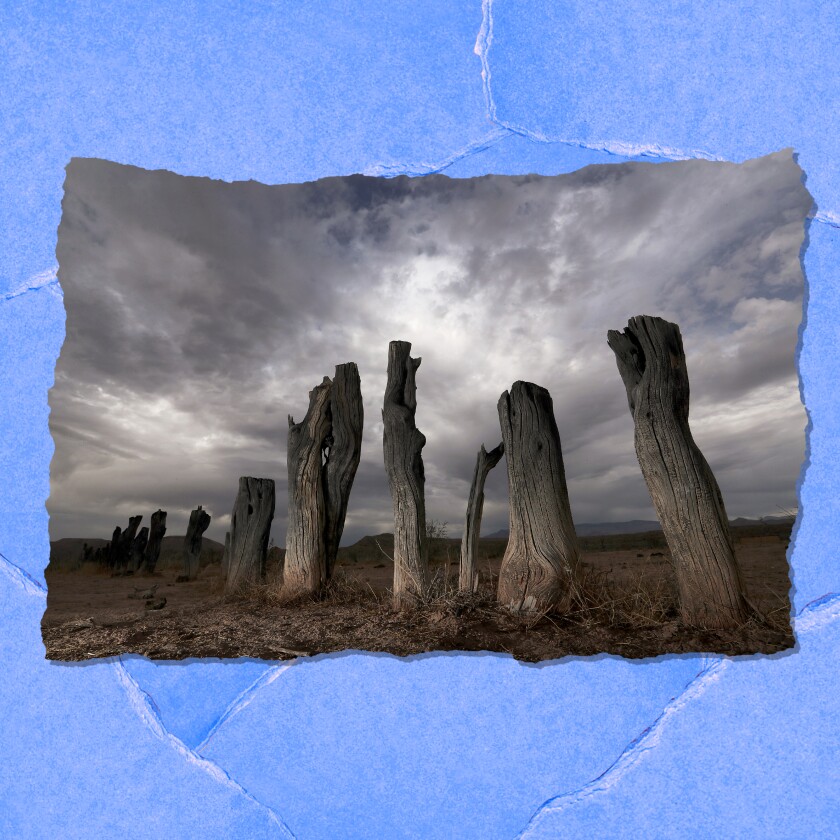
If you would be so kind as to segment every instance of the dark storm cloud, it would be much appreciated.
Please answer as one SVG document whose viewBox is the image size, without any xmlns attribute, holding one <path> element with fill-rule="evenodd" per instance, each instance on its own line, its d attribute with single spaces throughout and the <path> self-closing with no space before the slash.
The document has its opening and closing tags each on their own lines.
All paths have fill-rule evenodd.
<svg viewBox="0 0 840 840">
<path fill-rule="evenodd" d="M 190 509 L 201 502 L 215 515 L 208 535 L 221 540 L 240 474 L 262 475 L 277 481 L 276 540 L 285 535 L 287 414 L 304 417 L 308 391 L 344 360 L 359 363 L 365 406 L 363 457 L 349 506 L 345 541 L 390 528 L 391 508 L 382 461 L 380 413 L 388 340 L 407 339 L 423 362 L 418 372 L 418 427 L 426 435 L 427 514 L 459 533 L 477 449 L 500 442 L 496 402 L 516 378 L 534 381 L 550 389 L 560 430 L 573 511 L 578 521 L 650 518 L 653 512 L 632 451 L 632 422 L 606 334 L 637 314 L 658 314 L 681 324 L 692 385 L 692 428 L 720 480 L 730 515 L 762 515 L 795 505 L 795 485 L 804 448 L 804 412 L 799 402 L 794 357 L 803 288 L 799 254 L 811 201 L 789 151 L 739 165 L 700 161 L 589 167 L 567 176 L 490 176 L 459 181 L 440 175 L 386 179 L 354 176 L 286 186 L 218 182 L 75 158 L 68 167 L 58 246 L 59 273 L 68 314 L 67 333 L 51 398 L 51 428 L 56 442 L 50 507 L 52 536 L 105 536 L 132 513 L 167 507 L 173 534 L 183 530 Z M 487 479 L 486 532 L 507 526 L 504 465 Z"/>
</svg>

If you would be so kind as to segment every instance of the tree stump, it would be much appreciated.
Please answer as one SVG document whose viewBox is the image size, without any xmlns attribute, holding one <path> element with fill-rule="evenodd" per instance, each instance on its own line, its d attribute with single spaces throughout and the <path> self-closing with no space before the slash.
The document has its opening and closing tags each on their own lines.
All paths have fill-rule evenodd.
<svg viewBox="0 0 840 840">
<path fill-rule="evenodd" d="M 221 571 L 223 580 L 226 580 L 229 572 L 230 552 L 230 531 L 227 531 L 225 537 L 225 541 L 221 565 Z"/>
<path fill-rule="evenodd" d="M 150 530 L 147 544 L 145 549 L 142 567 L 142 573 L 150 575 L 154 573 L 160 555 L 162 540 L 166 531 L 166 522 L 167 512 L 159 509 L 151 516 Z"/>
<path fill-rule="evenodd" d="M 510 391 L 502 394 L 498 403 L 498 409 L 508 472 L 510 521 L 508 543 L 500 569 L 497 596 L 501 604 L 516 612 L 533 612 L 556 606 L 567 609 L 575 592 L 574 585 L 580 557 L 580 550 L 571 515 L 559 435 L 553 411 L 553 404 L 548 390 L 532 383 L 517 381 Z"/>
<path fill-rule="evenodd" d="M 129 568 L 136 573 L 140 568 L 143 562 L 145 550 L 147 546 L 149 534 L 149 527 L 144 527 L 139 530 L 137 535 L 132 542 L 130 550 L 130 559 Z"/>
<path fill-rule="evenodd" d="M 326 581 L 327 570 L 325 548 L 325 497 L 322 476 L 324 452 L 331 426 L 329 412 L 332 384 L 328 376 L 309 393 L 310 404 L 304 420 L 296 424 L 290 414 L 287 453 L 288 489 L 288 517 L 284 573 L 281 592 L 284 599 L 291 599 L 304 594 L 312 594 L 320 591 Z"/>
<path fill-rule="evenodd" d="M 350 362 L 336 366 L 330 398 L 329 409 L 331 432 L 327 439 L 326 462 L 323 468 L 323 481 L 325 508 L 325 548 L 326 580 L 332 575 L 343 530 L 350 493 L 360 460 L 363 428 L 363 407 L 359 373 L 355 363 Z"/>
<path fill-rule="evenodd" d="M 694 441 L 688 424 L 689 404 L 689 383 L 681 334 L 677 325 L 657 317 L 639 316 L 630 319 L 624 332 L 608 331 L 608 344 L 615 354 L 619 371 L 626 389 L 630 411 L 634 420 L 636 454 L 669 547 L 677 580 L 682 620 L 688 625 L 715 628 L 730 628 L 743 624 L 751 614 L 735 555 L 727 516 L 719 487 L 707 462 Z"/>
<path fill-rule="evenodd" d="M 504 453 L 504 443 L 500 444 L 488 454 L 482 444 L 478 454 L 467 507 L 465 530 L 462 538 L 459 575 L 459 592 L 474 592 L 476 582 L 475 563 L 483 509 L 485 480 L 491 469 L 497 465 Z"/>
<path fill-rule="evenodd" d="M 415 426 L 416 396 L 416 371 L 422 359 L 410 357 L 411 343 L 403 341 L 391 341 L 389 347 L 387 382 L 382 413 L 384 428 L 383 444 L 385 465 L 394 512 L 394 605 L 398 608 L 410 606 L 427 594 L 429 583 L 429 575 L 425 539 L 424 469 L 421 452 L 426 440 L 424 436 Z"/>
<path fill-rule="evenodd" d="M 116 570 L 120 552 L 121 538 L 121 530 L 120 526 L 116 526 L 113 532 L 112 537 L 107 552 L 107 565 L 112 571 Z"/>
<path fill-rule="evenodd" d="M 226 540 L 227 573 L 226 592 L 235 592 L 262 581 L 265 575 L 265 565 L 271 526 L 275 508 L 275 485 L 273 479 L 246 477 L 241 477 L 231 517 L 231 529 Z"/>
<path fill-rule="evenodd" d="M 123 574 L 128 570 L 131 557 L 132 546 L 137 533 L 137 530 L 142 519 L 142 514 L 129 518 L 129 524 L 127 529 L 123 530 L 120 536 L 116 554 L 115 573 L 119 574 Z"/>
<path fill-rule="evenodd" d="M 182 577 L 187 580 L 194 580 L 198 574 L 203 535 L 210 523 L 211 519 L 210 515 L 199 506 L 191 512 L 189 523 L 183 546 L 184 569 Z"/>
</svg>

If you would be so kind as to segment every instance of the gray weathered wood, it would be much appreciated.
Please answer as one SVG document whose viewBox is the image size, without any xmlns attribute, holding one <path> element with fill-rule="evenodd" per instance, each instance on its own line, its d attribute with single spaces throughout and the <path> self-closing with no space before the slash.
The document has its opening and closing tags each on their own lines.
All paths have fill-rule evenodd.
<svg viewBox="0 0 840 840">
<path fill-rule="evenodd" d="M 207 530 L 211 520 L 210 515 L 199 505 L 191 514 L 183 546 L 183 557 L 184 561 L 183 576 L 188 580 L 194 580 L 198 575 L 203 533 Z"/>
<path fill-rule="evenodd" d="M 474 592 L 476 580 L 475 563 L 483 509 L 485 480 L 491 469 L 497 465 L 504 453 L 504 443 L 500 444 L 488 453 L 482 444 L 477 456 L 467 509 L 464 533 L 462 538 L 459 575 L 459 592 Z"/>
<path fill-rule="evenodd" d="M 112 570 L 116 570 L 120 552 L 122 530 L 120 526 L 116 526 L 113 532 L 111 541 L 108 546 L 107 555 L 107 566 Z"/>
<path fill-rule="evenodd" d="M 285 561 L 281 594 L 286 599 L 319 592 L 326 581 L 325 524 L 325 503 L 322 470 L 324 452 L 331 427 L 329 412 L 332 382 L 325 376 L 322 383 L 309 392 L 310 405 L 302 422 L 296 424 L 290 414 L 287 453 L 288 491 L 288 516 Z"/>
<path fill-rule="evenodd" d="M 636 454 L 669 547 L 677 579 L 682 620 L 689 625 L 719 628 L 734 627 L 744 623 L 751 613 L 736 559 L 724 504 L 718 485 L 707 462 L 694 441 L 688 424 L 689 404 L 689 383 L 681 334 L 677 325 L 657 317 L 639 316 L 630 319 L 624 332 L 608 331 L 608 344 L 615 354 L 619 371 L 626 389 L 629 407 L 634 420 Z"/>
<path fill-rule="evenodd" d="M 509 539 L 500 569 L 497 596 L 500 603 L 517 612 L 537 611 L 554 606 L 567 607 L 572 593 L 580 558 L 580 550 L 571 515 L 559 436 L 550 395 L 546 389 L 532 383 L 518 381 L 500 396 L 498 408 L 509 481 Z"/>
<path fill-rule="evenodd" d="M 384 459 L 394 511 L 394 582 L 393 589 L 394 605 L 399 608 L 411 606 L 426 595 L 429 585 L 429 575 L 425 528 L 424 470 L 421 452 L 426 440 L 415 424 L 416 398 L 416 371 L 422 359 L 410 357 L 411 343 L 403 341 L 392 341 L 389 345 L 386 391 L 382 413 L 384 428 L 383 443 Z"/>
<path fill-rule="evenodd" d="M 142 514 L 129 518 L 129 526 L 121 533 L 116 553 L 115 572 L 122 574 L 126 572 L 129 568 L 131 557 L 132 545 L 136 536 L 139 525 L 142 519 Z"/>
<path fill-rule="evenodd" d="M 167 512 L 159 509 L 151 516 L 149 536 L 145 549 L 142 570 L 146 574 L 154 574 L 160 555 L 161 547 L 163 538 L 166 532 L 166 524 Z"/>
<path fill-rule="evenodd" d="M 226 581 L 229 570 L 230 546 L 230 531 L 227 531 L 225 537 L 225 541 L 221 565 L 222 578 Z"/>
<path fill-rule="evenodd" d="M 266 478 L 241 477 L 231 517 L 231 528 L 226 543 L 225 555 L 227 559 L 226 592 L 240 591 L 251 585 L 260 583 L 264 578 L 270 531 L 275 508 L 275 482 Z"/>
<path fill-rule="evenodd" d="M 148 542 L 149 534 L 149 527 L 141 528 L 132 542 L 130 549 L 130 558 L 129 567 L 133 572 L 137 572 L 140 568 L 143 562 L 145 550 Z"/>
<path fill-rule="evenodd" d="M 336 366 L 330 398 L 329 412 L 331 423 L 331 433 L 327 438 L 326 463 L 323 468 L 323 482 L 325 506 L 325 547 L 326 579 L 331 578 L 343 530 L 350 493 L 360 460 L 363 428 L 363 407 L 359 373 L 355 363 L 350 362 Z"/>
</svg>

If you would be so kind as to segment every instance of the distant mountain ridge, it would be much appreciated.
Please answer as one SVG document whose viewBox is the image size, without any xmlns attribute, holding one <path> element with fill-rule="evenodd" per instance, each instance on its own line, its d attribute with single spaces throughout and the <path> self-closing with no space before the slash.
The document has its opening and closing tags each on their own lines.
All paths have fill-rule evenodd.
<svg viewBox="0 0 840 840">
<path fill-rule="evenodd" d="M 574 525 L 577 535 L 581 537 L 613 535 L 639 533 L 662 530 L 659 522 L 652 520 L 631 520 L 631 521 L 607 523 L 583 523 Z M 752 525 L 784 523 L 795 521 L 793 516 L 769 516 L 761 519 L 751 519 L 740 517 L 730 521 L 730 526 L 737 527 Z M 506 539 L 509 535 L 508 529 L 501 529 L 491 534 L 481 535 L 480 539 Z"/>
</svg>

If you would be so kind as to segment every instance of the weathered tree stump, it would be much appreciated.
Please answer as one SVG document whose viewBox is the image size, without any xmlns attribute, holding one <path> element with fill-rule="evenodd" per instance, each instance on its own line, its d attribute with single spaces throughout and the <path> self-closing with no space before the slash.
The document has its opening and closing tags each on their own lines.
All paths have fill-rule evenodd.
<svg viewBox="0 0 840 840">
<path fill-rule="evenodd" d="M 619 371 L 626 389 L 630 411 L 634 419 L 636 454 L 672 556 L 679 593 L 681 617 L 687 625 L 715 628 L 730 628 L 743 624 L 751 614 L 735 555 L 727 516 L 719 487 L 707 462 L 694 441 L 688 424 L 689 404 L 689 383 L 681 334 L 677 325 L 657 317 L 638 316 L 630 319 L 625 331 L 608 331 L 608 344 L 615 354 Z"/>
<path fill-rule="evenodd" d="M 221 565 L 221 571 L 223 580 L 226 580 L 229 572 L 230 556 L 230 542 L 231 536 L 230 531 L 227 531 L 225 537 L 225 541 Z"/>
<path fill-rule="evenodd" d="M 209 526 L 211 519 L 210 515 L 199 506 L 191 514 L 183 546 L 184 569 L 182 577 L 187 580 L 194 580 L 198 574 L 203 534 Z"/>
<path fill-rule="evenodd" d="M 553 404 L 548 390 L 532 383 L 516 381 L 509 392 L 501 394 L 498 409 L 508 472 L 510 521 L 508 543 L 500 569 L 497 596 L 501 604 L 516 612 L 532 612 L 555 606 L 567 609 L 574 594 L 574 585 L 580 558 L 580 550 L 571 515 L 559 435 L 553 411 Z"/>
<path fill-rule="evenodd" d="M 226 540 L 227 573 L 226 592 L 236 592 L 263 580 L 271 526 L 275 508 L 275 484 L 272 479 L 247 477 L 241 477 L 231 517 L 231 529 Z"/>
<path fill-rule="evenodd" d="M 288 515 L 285 563 L 281 595 L 287 599 L 318 592 L 326 582 L 327 574 L 325 543 L 325 496 L 322 475 L 324 453 L 331 427 L 329 412 L 332 384 L 328 376 L 309 393 L 310 405 L 302 422 L 296 424 L 290 414 L 287 451 L 288 493 Z"/>
<path fill-rule="evenodd" d="M 131 557 L 132 546 L 136 536 L 139 525 L 142 519 L 142 514 L 129 518 L 129 526 L 121 533 L 116 553 L 115 574 L 125 574 L 129 569 Z"/>
<path fill-rule="evenodd" d="M 160 509 L 151 515 L 151 524 L 148 541 L 145 548 L 142 570 L 145 574 L 153 574 L 159 559 L 162 544 L 162 540 L 166 532 L 166 522 L 167 512 Z"/>
<path fill-rule="evenodd" d="M 355 363 L 350 362 L 336 366 L 329 403 L 331 431 L 326 440 L 326 462 L 323 467 L 323 480 L 325 511 L 325 548 L 326 580 L 332 575 L 343 530 L 350 493 L 360 460 L 363 428 L 363 407 L 359 373 Z"/>
<path fill-rule="evenodd" d="M 121 540 L 121 530 L 120 526 L 116 526 L 112 535 L 112 539 L 109 544 L 107 552 L 107 565 L 112 571 L 116 570 L 120 552 Z"/>
<path fill-rule="evenodd" d="M 500 444 L 488 453 L 482 443 L 478 454 L 468 502 L 465 527 L 461 547 L 459 578 L 459 592 L 473 592 L 476 584 L 475 562 L 483 509 L 485 480 L 491 469 L 497 465 L 504 453 L 504 443 Z"/>
<path fill-rule="evenodd" d="M 424 436 L 415 426 L 416 398 L 416 371 L 422 359 L 410 357 L 411 343 L 403 341 L 391 341 L 389 347 L 387 382 L 382 413 L 384 428 L 383 444 L 385 464 L 394 511 L 394 605 L 398 608 L 411 606 L 427 594 L 429 583 L 428 559 L 425 532 L 424 470 L 421 452 L 426 440 Z"/>
<path fill-rule="evenodd" d="M 149 527 L 142 527 L 132 542 L 130 549 L 130 557 L 129 568 L 136 573 L 139 569 L 143 562 L 145 550 L 148 542 L 149 532 Z"/>
</svg>

